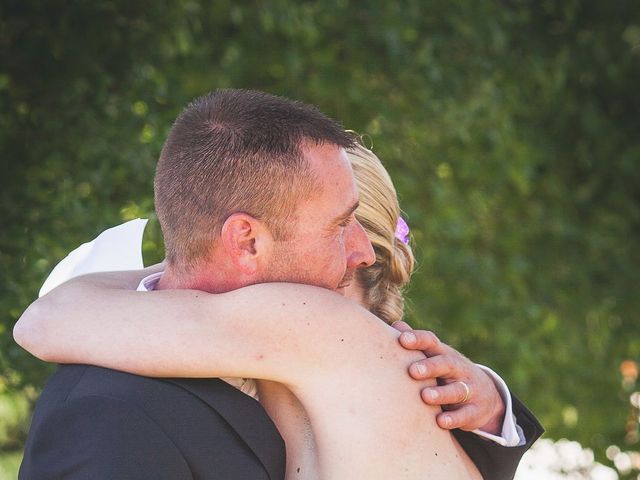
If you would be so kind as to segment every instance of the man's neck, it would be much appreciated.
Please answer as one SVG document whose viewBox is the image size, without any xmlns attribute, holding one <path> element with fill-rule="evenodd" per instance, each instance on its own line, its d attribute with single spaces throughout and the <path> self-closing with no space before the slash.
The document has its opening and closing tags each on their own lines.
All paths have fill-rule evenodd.
<svg viewBox="0 0 640 480">
<path fill-rule="evenodd" d="M 187 272 L 178 269 L 171 265 L 168 265 L 156 286 L 156 290 L 171 289 L 192 289 L 205 291 L 211 293 L 222 293 L 237 289 L 255 283 L 248 279 L 240 276 L 235 272 L 228 272 L 225 268 L 221 266 L 217 268 L 210 265 L 192 269 Z"/>
</svg>

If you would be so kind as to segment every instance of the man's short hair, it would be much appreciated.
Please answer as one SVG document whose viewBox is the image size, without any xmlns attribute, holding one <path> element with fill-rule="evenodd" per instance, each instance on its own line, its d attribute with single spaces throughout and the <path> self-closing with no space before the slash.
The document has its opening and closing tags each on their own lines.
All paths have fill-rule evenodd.
<svg viewBox="0 0 640 480">
<path fill-rule="evenodd" d="M 173 124 L 160 155 L 154 182 L 156 210 L 164 236 L 167 260 L 173 265 L 187 269 L 207 257 L 219 234 L 223 223 L 234 212 L 244 212 L 265 222 L 277 238 L 286 237 L 300 201 L 304 195 L 317 190 L 318 186 L 303 155 L 304 144 L 332 144 L 348 149 L 353 143 L 352 137 L 337 123 L 310 105 L 257 91 L 222 89 L 196 99 L 186 107 Z"/>
</svg>

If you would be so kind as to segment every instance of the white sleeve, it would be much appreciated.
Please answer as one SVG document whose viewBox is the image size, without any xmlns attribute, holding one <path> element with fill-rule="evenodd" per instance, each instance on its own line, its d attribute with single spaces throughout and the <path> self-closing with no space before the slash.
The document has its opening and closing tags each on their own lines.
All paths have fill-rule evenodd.
<svg viewBox="0 0 640 480">
<path fill-rule="evenodd" d="M 476 364 L 490 376 L 503 400 L 505 407 L 505 416 L 500 436 L 488 433 L 478 429 L 472 431 L 473 433 L 507 447 L 513 447 L 525 445 L 526 441 L 522 428 L 518 426 L 513 411 L 511 396 L 508 388 L 505 382 L 499 375 L 489 368 L 482 365 Z"/>
<path fill-rule="evenodd" d="M 75 277 L 85 274 L 97 272 L 131 270 L 138 270 L 144 268 L 141 251 L 142 237 L 147 221 L 146 219 L 134 219 L 104 231 L 92 241 L 82 244 L 71 252 L 62 260 L 56 266 L 46 279 L 39 293 L 39 297 L 41 297 L 60 284 Z"/>
</svg>

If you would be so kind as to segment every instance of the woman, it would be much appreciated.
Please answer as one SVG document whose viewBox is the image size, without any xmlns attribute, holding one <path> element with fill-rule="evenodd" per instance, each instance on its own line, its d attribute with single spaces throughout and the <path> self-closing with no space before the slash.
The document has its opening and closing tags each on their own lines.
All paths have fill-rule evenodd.
<svg viewBox="0 0 640 480">
<path fill-rule="evenodd" d="M 434 479 L 481 478 L 479 472 L 449 432 L 439 428 L 434 421 L 438 409 L 426 406 L 419 400 L 419 389 L 434 382 L 409 382 L 398 373 L 422 355 L 401 349 L 394 340 L 399 334 L 379 320 L 389 323 L 401 319 L 403 310 L 402 287 L 408 282 L 414 260 L 405 233 L 396 239 L 399 208 L 393 184 L 375 154 L 359 146 L 349 153 L 360 194 L 360 206 L 356 214 L 369 236 L 376 252 L 376 264 L 359 272 L 346 293 L 367 308 L 372 314 L 330 291 L 304 285 L 282 284 L 259 284 L 219 295 L 184 290 L 160 291 L 145 295 L 132 292 L 143 276 L 139 272 L 99 274 L 71 281 L 31 305 L 14 330 L 18 342 L 44 361 L 89 363 L 148 376 L 224 376 L 256 378 L 259 399 L 277 426 L 287 445 L 287 478 L 329 478 Z M 251 381 L 238 385 L 251 394 Z"/>
</svg>

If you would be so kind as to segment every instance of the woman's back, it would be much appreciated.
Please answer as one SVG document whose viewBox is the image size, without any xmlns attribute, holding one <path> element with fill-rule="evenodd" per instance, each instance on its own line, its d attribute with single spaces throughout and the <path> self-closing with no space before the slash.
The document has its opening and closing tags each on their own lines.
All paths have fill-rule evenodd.
<svg viewBox="0 0 640 480">
<path fill-rule="evenodd" d="M 253 378 L 278 382 L 291 390 L 305 408 L 296 407 L 296 402 L 280 402 L 268 391 L 262 392 L 261 400 L 276 423 L 287 443 L 289 478 L 316 479 L 457 479 L 480 478 L 475 468 L 448 431 L 442 430 L 435 423 L 436 410 L 422 403 L 419 391 L 427 384 L 410 379 L 406 368 L 422 354 L 404 350 L 397 342 L 398 333 L 362 307 L 328 290 L 300 284 L 260 284 L 218 295 L 203 295 L 200 291 L 180 290 L 142 294 L 101 287 L 107 304 L 138 305 L 137 313 L 102 323 L 97 315 L 95 328 L 79 328 L 64 321 L 74 315 L 81 319 L 91 318 L 94 309 L 89 302 L 76 302 L 75 298 L 82 298 L 71 284 L 60 287 L 55 300 L 44 296 L 26 317 L 46 317 L 48 322 L 40 322 L 34 340 L 50 339 L 41 348 L 40 358 L 48 361 L 89 363 L 149 376 L 194 377 L 224 376 Z M 146 338 L 142 348 L 129 348 L 123 338 L 124 324 L 131 339 Z M 57 322 L 51 320 L 52 307 L 57 307 Z M 112 278 L 106 274 L 101 282 L 109 286 Z M 183 345 L 189 345 L 180 355 L 174 355 Z"/>
<path fill-rule="evenodd" d="M 435 418 L 440 409 L 425 405 L 420 398 L 420 390 L 432 382 L 418 382 L 410 378 L 406 372 L 410 364 L 419 359 L 422 354 L 405 350 L 397 342 L 398 333 L 365 310 L 340 301 L 333 305 L 325 300 L 325 307 L 320 320 L 312 308 L 307 318 L 278 332 L 282 344 L 296 344 L 295 337 L 312 338 L 311 345 L 294 365 L 287 365 L 286 386 L 270 382 L 260 382 L 260 399 L 287 441 L 288 467 L 287 479 L 447 479 L 481 479 L 480 474 L 449 431 L 438 428 Z M 341 321 L 340 316 L 347 312 L 349 317 Z M 310 436 L 308 424 L 314 432 Z"/>
</svg>

